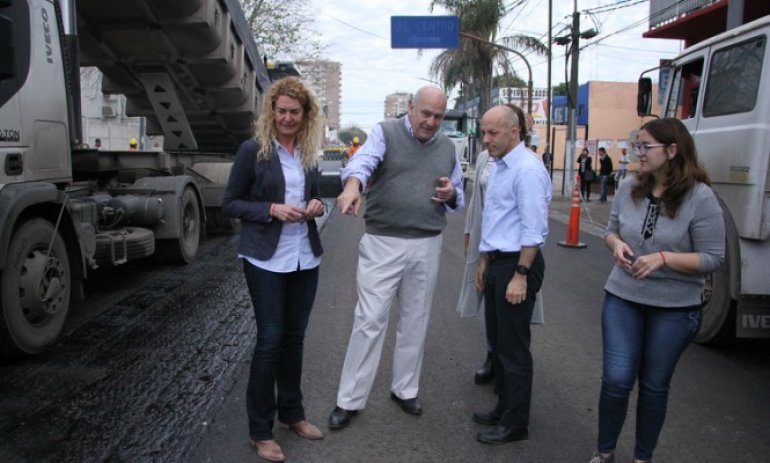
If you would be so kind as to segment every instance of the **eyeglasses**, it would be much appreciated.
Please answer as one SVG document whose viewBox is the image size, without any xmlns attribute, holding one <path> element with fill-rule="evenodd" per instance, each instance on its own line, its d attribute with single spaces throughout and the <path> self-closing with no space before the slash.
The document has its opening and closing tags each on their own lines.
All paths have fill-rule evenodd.
<svg viewBox="0 0 770 463">
<path fill-rule="evenodd" d="M 642 155 L 646 155 L 649 149 L 653 148 L 662 147 L 667 147 L 671 145 L 659 143 L 655 144 L 637 143 L 633 145 L 633 146 L 638 153 Z"/>
</svg>

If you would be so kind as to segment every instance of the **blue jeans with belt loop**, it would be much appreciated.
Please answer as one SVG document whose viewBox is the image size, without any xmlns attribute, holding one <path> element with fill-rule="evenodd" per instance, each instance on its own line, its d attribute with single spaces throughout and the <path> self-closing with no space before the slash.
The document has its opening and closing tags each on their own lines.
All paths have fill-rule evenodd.
<svg viewBox="0 0 770 463">
<path fill-rule="evenodd" d="M 291 425 L 306 418 L 302 402 L 301 379 L 304 337 L 318 285 L 319 269 L 299 270 L 287 273 L 277 273 L 258 268 L 244 259 L 243 268 L 253 305 L 257 327 L 257 341 L 252 358 L 246 396 L 246 400 L 250 437 L 256 441 L 273 439 L 272 429 L 276 411 L 280 421 Z"/>
<path fill-rule="evenodd" d="M 630 392 L 638 378 L 639 389 L 636 413 L 636 443 L 633 458 L 650 462 L 665 419 L 670 382 L 676 365 L 682 353 L 697 333 L 702 321 L 701 308 L 669 309 L 634 303 L 606 292 L 602 315 L 603 361 L 603 373 L 599 409 L 599 427 L 598 450 L 605 453 L 614 451 L 627 411 Z"/>
</svg>

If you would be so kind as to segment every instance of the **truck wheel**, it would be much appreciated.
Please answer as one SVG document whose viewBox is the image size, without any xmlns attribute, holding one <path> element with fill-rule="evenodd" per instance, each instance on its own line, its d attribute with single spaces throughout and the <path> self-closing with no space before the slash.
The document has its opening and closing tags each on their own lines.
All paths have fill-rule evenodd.
<svg viewBox="0 0 770 463">
<path fill-rule="evenodd" d="M 729 255 L 730 249 L 729 244 L 726 248 L 725 263 L 712 273 L 706 275 L 706 283 L 704 289 L 704 298 L 703 319 L 701 327 L 694 340 L 698 343 L 705 344 L 722 344 L 727 343 L 734 339 L 735 329 L 734 323 L 730 323 L 728 317 L 734 312 L 735 302 L 730 296 L 729 285 Z"/>
<path fill-rule="evenodd" d="M 192 188 L 188 186 L 184 191 L 182 197 L 178 220 L 179 220 L 180 235 L 177 239 L 159 240 L 156 247 L 166 262 L 170 262 L 182 264 L 186 264 L 191 262 L 196 258 L 200 240 L 201 228 L 201 210 L 195 194 Z"/>
<path fill-rule="evenodd" d="M 39 353 L 54 343 L 61 333 L 69 310 L 71 287 L 70 265 L 64 241 L 50 222 L 42 219 L 32 219 L 21 225 L 12 236 L 8 251 L 8 262 L 0 277 L 0 355 L 7 357 L 18 357 L 23 355 Z M 47 252 L 53 237 L 53 242 L 49 257 Z"/>
<path fill-rule="evenodd" d="M 240 223 L 239 219 L 226 216 L 220 207 L 214 207 L 210 208 L 207 208 L 207 217 L 208 215 L 207 226 L 209 231 L 225 231 L 223 232 L 233 233 L 239 229 Z"/>
</svg>

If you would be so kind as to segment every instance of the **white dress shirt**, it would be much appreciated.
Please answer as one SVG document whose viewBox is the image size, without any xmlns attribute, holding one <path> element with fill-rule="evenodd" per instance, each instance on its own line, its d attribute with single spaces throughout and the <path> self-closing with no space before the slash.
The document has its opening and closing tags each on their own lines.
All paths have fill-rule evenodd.
<svg viewBox="0 0 770 463">
<path fill-rule="evenodd" d="M 519 252 L 522 246 L 529 247 L 543 245 L 548 234 L 548 208 L 552 195 L 550 177 L 542 162 L 521 142 L 515 148 L 500 159 L 495 160 L 488 182 L 482 216 L 481 237 L 479 248 L 481 252 L 497 251 L 510 252 Z"/>
<path fill-rule="evenodd" d="M 308 236 L 308 224 L 304 222 L 283 222 L 280 238 L 274 255 L 269 260 L 260 260 L 252 257 L 240 255 L 253 265 L 265 270 L 277 273 L 288 273 L 298 270 L 305 270 L 314 268 L 320 265 L 321 257 L 313 254 Z M 276 140 L 272 141 L 280 160 L 285 182 L 285 204 L 298 207 L 308 207 L 304 201 L 305 181 L 304 170 L 301 163 L 300 150 L 297 146 L 292 154 Z"/>
</svg>

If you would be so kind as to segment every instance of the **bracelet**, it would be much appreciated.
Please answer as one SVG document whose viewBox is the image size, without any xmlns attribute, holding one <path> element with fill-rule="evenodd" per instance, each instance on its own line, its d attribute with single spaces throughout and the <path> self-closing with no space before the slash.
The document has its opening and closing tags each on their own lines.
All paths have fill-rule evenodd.
<svg viewBox="0 0 770 463">
<path fill-rule="evenodd" d="M 659 253 L 661 257 L 663 262 L 663 266 L 666 266 L 667 264 L 665 256 L 663 252 L 664 251 L 659 251 Z"/>
</svg>

